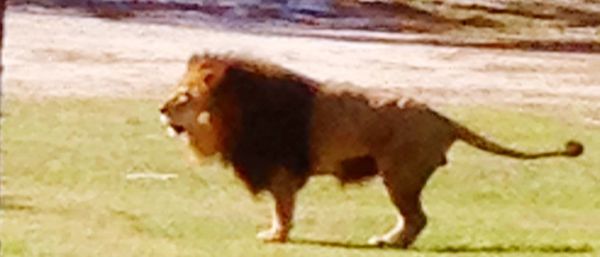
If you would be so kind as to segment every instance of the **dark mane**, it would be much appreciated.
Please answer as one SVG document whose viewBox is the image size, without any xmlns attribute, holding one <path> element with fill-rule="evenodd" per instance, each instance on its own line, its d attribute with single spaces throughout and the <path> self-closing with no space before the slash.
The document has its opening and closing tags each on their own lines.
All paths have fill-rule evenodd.
<svg viewBox="0 0 600 257">
<path fill-rule="evenodd" d="M 279 66 L 257 60 L 211 55 L 203 57 L 226 63 L 228 68 L 221 82 L 210 92 L 213 105 L 211 112 L 215 112 L 221 120 L 222 126 L 218 132 L 222 147 L 222 155 L 225 161 L 232 164 L 238 177 L 243 180 L 252 193 L 258 193 L 267 187 L 275 172 L 281 172 L 282 168 L 288 170 L 301 181 L 305 182 L 309 175 L 310 162 L 309 155 L 310 123 L 314 98 L 318 88 L 317 83 Z"/>
</svg>

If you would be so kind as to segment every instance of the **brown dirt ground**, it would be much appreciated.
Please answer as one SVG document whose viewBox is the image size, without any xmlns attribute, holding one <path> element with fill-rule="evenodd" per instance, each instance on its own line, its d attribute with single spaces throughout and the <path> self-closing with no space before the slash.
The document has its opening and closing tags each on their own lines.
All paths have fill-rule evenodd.
<svg viewBox="0 0 600 257">
<path fill-rule="evenodd" d="M 586 121 L 600 124 L 600 54 L 519 51 L 425 45 L 409 43 L 387 44 L 372 42 L 352 42 L 305 37 L 271 36 L 188 27 L 122 22 L 81 17 L 37 14 L 8 11 L 6 19 L 4 94 L 9 98 L 84 97 L 146 98 L 163 98 L 184 70 L 185 61 L 192 53 L 205 51 L 242 53 L 271 60 L 320 80 L 348 82 L 361 86 L 376 88 L 386 88 L 404 93 L 434 105 L 457 104 L 480 105 L 507 105 L 550 108 L 558 110 L 577 109 Z M 420 35 L 403 34 L 394 37 L 411 39 Z"/>
</svg>

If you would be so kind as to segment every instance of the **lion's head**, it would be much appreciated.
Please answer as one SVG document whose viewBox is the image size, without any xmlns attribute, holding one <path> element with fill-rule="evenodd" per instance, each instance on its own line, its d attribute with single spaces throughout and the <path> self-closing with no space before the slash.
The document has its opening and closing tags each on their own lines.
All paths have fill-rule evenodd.
<svg viewBox="0 0 600 257">
<path fill-rule="evenodd" d="M 213 86 L 217 84 L 225 70 L 225 66 L 213 60 L 198 55 L 194 55 L 189 59 L 187 70 L 178 86 L 175 94 L 160 108 L 161 116 L 161 121 L 168 126 L 168 133 L 172 136 L 178 136 L 183 138 L 189 143 L 193 145 L 193 148 L 203 155 L 211 155 L 217 153 L 217 141 L 211 115 L 211 99 L 210 92 Z"/>
</svg>

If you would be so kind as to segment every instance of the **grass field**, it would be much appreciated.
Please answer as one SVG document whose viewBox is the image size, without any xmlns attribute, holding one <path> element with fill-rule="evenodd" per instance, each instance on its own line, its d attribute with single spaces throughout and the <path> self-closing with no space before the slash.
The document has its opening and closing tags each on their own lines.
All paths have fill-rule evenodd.
<svg viewBox="0 0 600 257">
<path fill-rule="evenodd" d="M 201 166 L 188 161 L 187 152 L 180 142 L 167 138 L 157 119 L 158 100 L 111 100 L 99 99 L 81 100 L 65 99 L 39 100 L 34 105 L 12 100 L 4 103 L 5 120 L 2 126 L 2 194 L 2 256 L 320 256 L 600 256 L 600 145 L 600 129 L 587 127 L 582 124 L 566 124 L 550 116 L 537 116 L 505 110 L 454 107 L 441 110 L 450 116 L 509 145 L 530 150 L 560 147 L 565 140 L 573 137 L 585 142 L 586 153 L 578 159 L 554 159 L 524 162 L 489 155 L 459 143 L 450 151 L 450 164 L 436 173 L 423 194 L 430 223 L 412 250 L 370 248 L 364 244 L 371 235 L 384 233 L 394 223 L 394 211 L 381 184 L 377 181 L 342 188 L 332 178 L 314 178 L 300 195 L 296 224 L 290 245 L 264 244 L 255 239 L 255 233 L 269 224 L 270 200 L 266 197 L 252 198 L 229 171 L 216 164 L 207 163 Z M 176 173 L 179 177 L 171 181 L 125 180 L 126 174 L 133 172 L 153 172 Z"/>
</svg>

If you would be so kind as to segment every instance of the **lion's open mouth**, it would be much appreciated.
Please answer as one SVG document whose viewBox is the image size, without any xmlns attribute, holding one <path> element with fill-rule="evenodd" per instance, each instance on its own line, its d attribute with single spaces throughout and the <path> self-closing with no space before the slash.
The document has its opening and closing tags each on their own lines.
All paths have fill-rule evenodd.
<svg viewBox="0 0 600 257">
<path fill-rule="evenodd" d="M 168 126 L 167 131 L 168 134 L 173 137 L 177 136 L 185 132 L 185 128 L 183 126 L 177 125 L 172 123 L 169 117 L 165 115 L 161 115 L 160 118 L 161 122 L 165 125 Z"/>
<path fill-rule="evenodd" d="M 171 124 L 170 123 L 170 127 L 178 134 L 180 134 L 185 131 L 184 127 L 182 126 Z"/>
<path fill-rule="evenodd" d="M 175 138 L 177 138 L 181 136 L 186 134 L 185 131 L 184 127 L 176 125 L 171 125 L 170 123 L 167 128 L 167 133 L 170 137 Z"/>
</svg>

